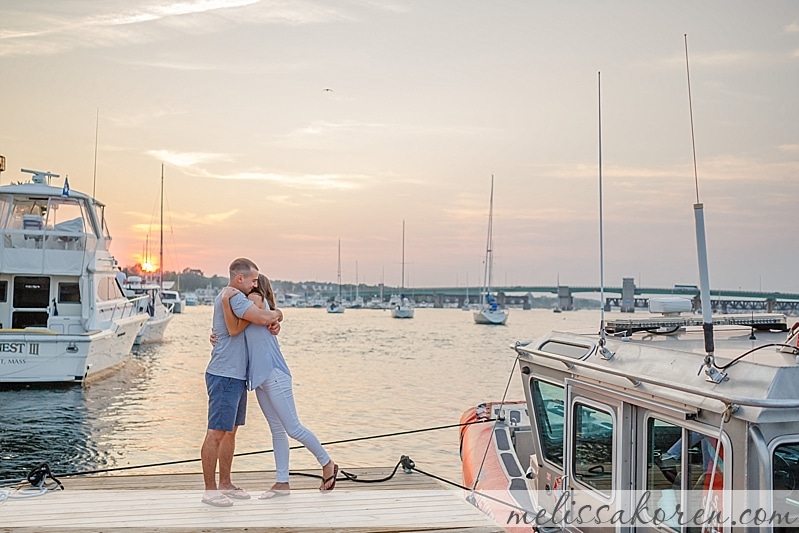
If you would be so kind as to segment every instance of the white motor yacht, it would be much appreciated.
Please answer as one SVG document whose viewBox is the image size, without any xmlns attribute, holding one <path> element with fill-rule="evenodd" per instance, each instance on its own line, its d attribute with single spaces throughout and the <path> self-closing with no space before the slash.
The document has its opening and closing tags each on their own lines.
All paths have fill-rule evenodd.
<svg viewBox="0 0 799 533">
<path fill-rule="evenodd" d="M 140 301 L 126 298 L 117 280 L 117 262 L 108 250 L 112 238 L 107 229 L 104 205 L 87 195 L 70 189 L 66 178 L 63 187 L 50 186 L 50 182 L 60 176 L 47 172 L 22 170 L 33 175 L 28 183 L 0 186 L 0 361 L 0 383 L 81 382 L 113 367 L 128 356 L 137 334 L 148 317 L 139 307 Z"/>
<path fill-rule="evenodd" d="M 141 312 L 147 313 L 148 319 L 136 337 L 135 344 L 148 344 L 162 341 L 167 326 L 174 316 L 172 308 L 164 304 L 161 294 L 162 290 L 158 284 L 145 282 L 138 276 L 130 276 L 123 282 L 123 289 L 128 297 L 137 301 Z"/>
<path fill-rule="evenodd" d="M 174 314 L 179 314 L 183 312 L 183 308 L 186 304 L 180 293 L 175 290 L 169 290 L 165 289 L 161 291 L 161 300 L 167 307 L 171 309 Z"/>
</svg>

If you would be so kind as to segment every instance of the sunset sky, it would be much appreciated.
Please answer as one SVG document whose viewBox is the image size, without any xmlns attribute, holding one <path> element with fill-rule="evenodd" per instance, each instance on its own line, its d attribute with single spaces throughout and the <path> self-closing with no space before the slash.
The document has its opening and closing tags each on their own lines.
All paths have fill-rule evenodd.
<svg viewBox="0 0 799 533">
<path fill-rule="evenodd" d="M 232 258 L 249 255 L 272 279 L 336 281 L 338 238 L 341 242 L 343 281 L 365 283 L 400 284 L 402 221 L 406 221 L 406 286 L 477 285 L 485 252 L 490 180 L 495 175 L 495 284 L 599 284 L 598 121 L 597 73 L 601 71 L 606 284 L 619 286 L 623 277 L 634 277 L 640 287 L 698 283 L 692 204 L 695 200 L 684 33 L 688 38 L 700 197 L 705 206 L 712 288 L 799 291 L 799 1 L 458 1 L 80 0 L 0 0 L 0 152 L 8 161 L 0 185 L 23 179 L 20 167 L 68 175 L 72 189 L 95 194 L 107 207 L 114 254 L 123 266 L 139 262 L 149 236 L 150 252 L 157 260 L 160 172 L 165 169 L 165 269 L 201 268 L 205 273 L 225 275 Z M 93 180 L 98 112 L 96 185 Z"/>
</svg>

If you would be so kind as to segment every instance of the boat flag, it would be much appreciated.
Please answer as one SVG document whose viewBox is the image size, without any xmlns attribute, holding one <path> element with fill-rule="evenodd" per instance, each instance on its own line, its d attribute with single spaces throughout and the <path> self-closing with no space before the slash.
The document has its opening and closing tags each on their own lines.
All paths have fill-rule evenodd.
<svg viewBox="0 0 799 533">
<path fill-rule="evenodd" d="M 68 181 L 68 177 L 66 177 L 62 191 L 62 196 L 67 197 L 69 196 L 69 191 L 70 189 Z"/>
</svg>

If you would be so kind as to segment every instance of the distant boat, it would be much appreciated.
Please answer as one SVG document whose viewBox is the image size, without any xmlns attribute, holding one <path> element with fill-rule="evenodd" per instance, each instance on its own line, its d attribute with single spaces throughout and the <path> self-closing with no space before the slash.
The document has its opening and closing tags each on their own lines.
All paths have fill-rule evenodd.
<svg viewBox="0 0 799 533">
<path fill-rule="evenodd" d="M 502 325 L 506 323 L 509 312 L 507 308 L 500 308 L 495 296 L 491 294 L 491 288 L 493 252 L 492 248 L 493 244 L 492 238 L 493 214 L 493 192 L 494 178 L 492 174 L 491 185 L 489 215 L 485 264 L 485 275 L 484 280 L 485 286 L 482 292 L 481 297 L 480 307 L 474 311 L 473 315 L 475 323 L 480 324 Z"/>
<path fill-rule="evenodd" d="M 148 344 L 162 341 L 167 326 L 173 317 L 174 308 L 165 304 L 162 298 L 163 286 L 163 192 L 164 176 L 162 163 L 161 177 L 160 201 L 161 205 L 159 262 L 158 283 L 152 282 L 143 282 L 142 278 L 137 276 L 128 277 L 123 287 L 127 296 L 131 298 L 137 298 L 143 295 L 147 296 L 146 302 L 139 300 L 140 309 L 148 312 L 149 318 L 136 337 L 135 344 Z"/>
<path fill-rule="evenodd" d="M 381 297 L 374 297 L 368 301 L 366 305 L 367 309 L 383 309 L 385 308 L 385 304 L 382 299 Z"/>
<path fill-rule="evenodd" d="M 468 277 L 468 273 L 467 271 L 466 280 L 466 293 L 465 298 L 463 304 L 461 308 L 464 311 L 469 311 L 472 309 L 469 298 L 469 288 Z"/>
<path fill-rule="evenodd" d="M 110 369 L 128 357 L 136 335 L 149 317 L 138 308 L 139 301 L 128 301 L 118 283 L 116 261 L 109 251 L 111 237 L 107 230 L 105 206 L 86 194 L 70 189 L 66 178 L 63 188 L 50 186 L 51 179 L 60 176 L 47 172 L 22 170 L 33 175 L 30 182 L 0 186 L 0 326 L 0 383 L 33 383 L 80 382 Z"/>
<path fill-rule="evenodd" d="M 173 313 L 178 314 L 182 313 L 184 305 L 187 305 L 184 299 L 178 291 L 174 290 L 165 290 L 167 289 L 161 291 L 161 298 L 164 304 L 168 307 L 170 307 Z"/>
<path fill-rule="evenodd" d="M 185 296 L 185 304 L 187 307 L 190 306 L 197 306 L 198 304 L 198 299 L 196 294 L 192 292 L 193 293 L 186 293 Z"/>
<path fill-rule="evenodd" d="M 358 268 L 358 263 L 356 260 L 356 282 L 355 287 L 356 291 L 355 298 L 351 303 L 350 308 L 356 309 L 360 309 L 364 307 L 365 303 L 363 298 L 359 294 Z"/>
<path fill-rule="evenodd" d="M 162 341 L 167 326 L 174 316 L 172 310 L 165 305 L 161 297 L 161 289 L 159 284 L 144 282 L 140 276 L 130 276 L 124 281 L 123 288 L 128 298 L 137 300 L 140 312 L 145 312 L 150 316 L 135 338 L 135 344 L 148 344 Z"/>
<path fill-rule="evenodd" d="M 341 253 L 340 238 L 338 244 L 338 294 L 332 301 L 328 303 L 327 308 L 328 313 L 336 314 L 340 314 L 344 313 L 345 309 L 342 302 L 341 289 Z"/>
<path fill-rule="evenodd" d="M 412 303 L 404 294 L 404 277 L 405 255 L 405 222 L 403 219 L 402 248 L 402 279 L 401 284 L 400 299 L 391 306 L 391 313 L 393 318 L 400 318 L 405 319 L 414 317 L 414 308 Z"/>
</svg>

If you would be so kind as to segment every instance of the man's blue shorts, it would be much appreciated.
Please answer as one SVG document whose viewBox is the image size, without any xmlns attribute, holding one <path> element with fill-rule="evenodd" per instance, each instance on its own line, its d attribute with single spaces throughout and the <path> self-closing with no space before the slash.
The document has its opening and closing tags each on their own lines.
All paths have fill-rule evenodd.
<svg viewBox="0 0 799 533">
<path fill-rule="evenodd" d="M 208 395 L 208 429 L 227 431 L 233 431 L 234 427 L 244 425 L 245 421 L 247 402 L 247 393 L 246 380 L 243 380 L 206 373 L 205 376 Z"/>
</svg>

